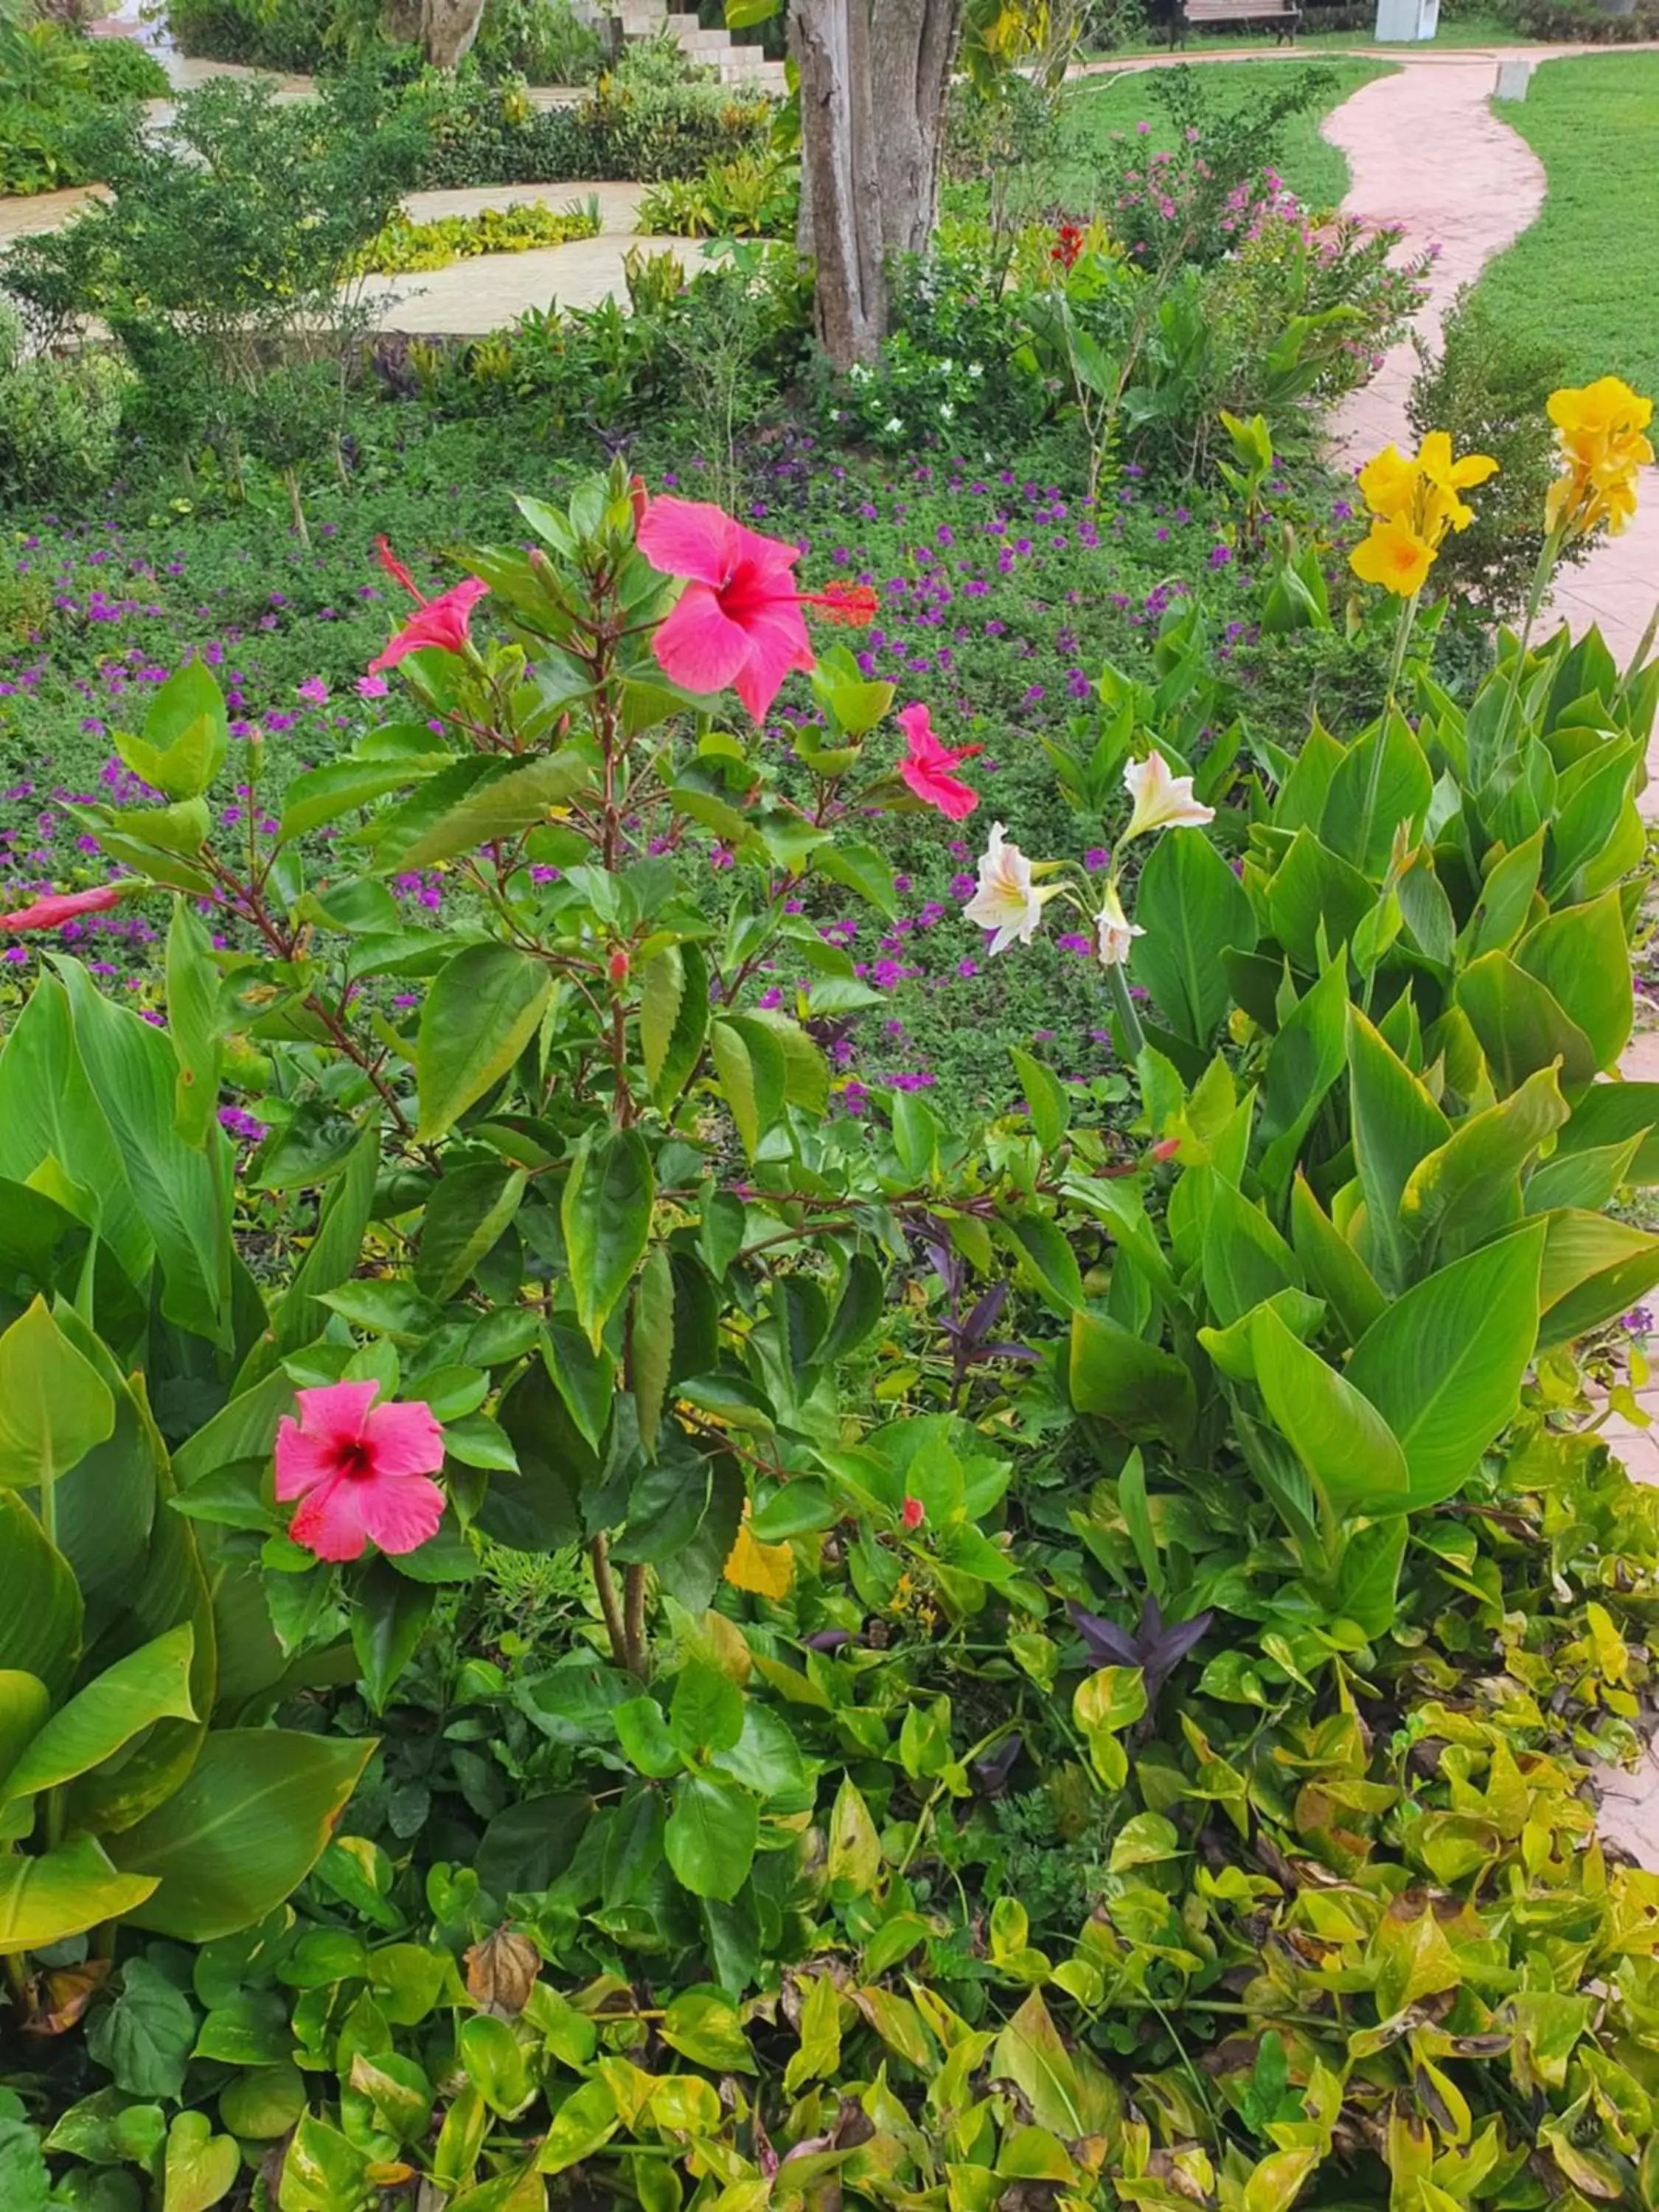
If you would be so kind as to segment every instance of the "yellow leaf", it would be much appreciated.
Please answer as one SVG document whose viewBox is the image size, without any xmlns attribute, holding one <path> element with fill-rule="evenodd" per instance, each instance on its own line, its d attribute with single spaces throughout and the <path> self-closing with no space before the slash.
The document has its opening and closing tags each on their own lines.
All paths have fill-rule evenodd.
<svg viewBox="0 0 1659 2212">
<path fill-rule="evenodd" d="M 774 1600 L 781 1600 L 789 1592 L 794 1576 L 794 1559 L 790 1546 L 765 1544 L 754 1538 L 746 1522 L 741 1525 L 723 1570 L 724 1580 L 732 1587 Z"/>
</svg>

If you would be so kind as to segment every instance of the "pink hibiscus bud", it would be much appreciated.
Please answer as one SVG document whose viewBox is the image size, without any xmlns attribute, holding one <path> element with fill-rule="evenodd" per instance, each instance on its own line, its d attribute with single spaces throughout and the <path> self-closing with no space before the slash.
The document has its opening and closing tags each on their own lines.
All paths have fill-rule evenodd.
<svg viewBox="0 0 1659 2212">
<path fill-rule="evenodd" d="M 387 538 L 383 535 L 378 535 L 375 540 L 376 558 L 384 570 L 396 580 L 418 605 L 425 603 L 424 597 L 416 586 L 409 569 L 394 553 Z"/>
<path fill-rule="evenodd" d="M 276 1499 L 299 1502 L 288 1531 L 292 1541 L 325 1561 L 355 1560 L 371 1540 L 388 1555 L 411 1553 L 435 1534 L 444 1510 L 444 1492 L 428 1478 L 443 1465 L 444 1435 L 428 1405 L 420 1401 L 374 1403 L 380 1385 L 371 1380 L 301 1389 L 296 1397 L 299 1419 L 284 1417 L 279 1425 L 275 1450 Z"/>
<path fill-rule="evenodd" d="M 925 1508 L 922 1501 L 915 1496 L 907 1496 L 903 1500 L 901 1516 L 902 1526 L 908 1531 L 913 1532 L 921 1528 L 925 1517 Z"/>
<path fill-rule="evenodd" d="M 1150 1158 L 1156 1161 L 1164 1162 L 1174 1158 L 1179 1153 L 1181 1139 L 1177 1138 L 1167 1138 L 1155 1143 L 1150 1149 Z"/>
<path fill-rule="evenodd" d="M 397 665 L 410 653 L 428 646 L 459 653 L 470 643 L 470 621 L 472 606 L 489 592 L 489 586 L 477 577 L 468 577 L 436 599 L 422 602 L 406 624 L 369 665 L 370 676 Z"/>
<path fill-rule="evenodd" d="M 637 472 L 630 475 L 628 484 L 628 489 L 636 536 L 646 518 L 650 501 L 647 488 L 643 478 Z"/>
<path fill-rule="evenodd" d="M 612 986 L 620 986 L 627 981 L 629 973 L 629 956 L 625 947 L 617 946 L 612 949 L 608 958 L 606 973 Z"/>
<path fill-rule="evenodd" d="M 955 822 L 964 818 L 978 805 L 978 793 L 951 773 L 957 764 L 983 750 L 976 744 L 952 750 L 941 744 L 931 728 L 929 708 L 918 702 L 901 709 L 896 718 L 907 741 L 907 755 L 899 769 L 900 776 L 915 795 Z"/>
<path fill-rule="evenodd" d="M 47 895 L 21 908 L 0 915 L 0 929 L 14 933 L 58 928 L 83 915 L 106 910 L 118 905 L 126 895 L 126 886 L 109 883 L 84 891 Z"/>
</svg>

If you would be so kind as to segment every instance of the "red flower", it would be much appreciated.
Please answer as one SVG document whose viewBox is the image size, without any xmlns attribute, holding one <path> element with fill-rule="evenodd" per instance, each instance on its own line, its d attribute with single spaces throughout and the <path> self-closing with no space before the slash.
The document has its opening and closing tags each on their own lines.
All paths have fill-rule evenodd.
<svg viewBox="0 0 1659 2212">
<path fill-rule="evenodd" d="M 925 1509 L 922 1500 L 914 1496 L 907 1496 L 903 1500 L 901 1516 L 902 1526 L 908 1531 L 913 1532 L 921 1526 L 925 1517 Z"/>
<path fill-rule="evenodd" d="M 442 1466 L 445 1449 L 442 1431 L 425 1402 L 374 1404 L 380 1385 L 366 1380 L 298 1391 L 299 1421 L 285 1417 L 279 1425 L 276 1447 L 276 1497 L 282 1501 L 301 1499 L 288 1529 L 292 1541 L 325 1560 L 356 1560 L 370 1540 L 389 1555 L 412 1552 L 435 1534 L 444 1509 L 443 1492 L 428 1478 Z"/>
<path fill-rule="evenodd" d="M 1056 243 L 1051 250 L 1051 259 L 1060 264 L 1063 270 L 1069 271 L 1079 256 L 1083 247 L 1084 234 L 1080 226 L 1068 222 L 1060 226 L 1056 234 Z"/>
<path fill-rule="evenodd" d="M 629 973 L 629 955 L 625 948 L 618 946 L 612 949 L 608 957 L 607 967 L 608 976 L 613 986 L 620 986 L 627 981 Z"/>
<path fill-rule="evenodd" d="M 908 753 L 898 771 L 904 782 L 917 797 L 955 822 L 964 818 L 975 809 L 979 794 L 969 786 L 951 775 L 951 769 L 983 749 L 977 744 L 954 750 L 944 747 L 932 731 L 928 707 L 918 702 L 901 709 L 896 719 L 906 737 Z"/>
<path fill-rule="evenodd" d="M 126 894 L 126 886 L 109 884 L 76 893 L 47 895 L 19 909 L 0 915 L 0 928 L 15 933 L 57 928 L 84 914 L 106 910 L 118 904 Z"/>
<path fill-rule="evenodd" d="M 469 642 L 471 610 L 489 588 L 477 577 L 468 577 L 437 598 L 428 600 L 419 590 L 407 568 L 398 558 L 384 536 L 376 538 L 376 554 L 380 564 L 416 601 L 418 611 L 391 641 L 386 649 L 369 664 L 368 672 L 373 675 L 395 665 L 410 652 L 424 647 L 436 647 L 449 652 L 460 652 Z"/>
</svg>

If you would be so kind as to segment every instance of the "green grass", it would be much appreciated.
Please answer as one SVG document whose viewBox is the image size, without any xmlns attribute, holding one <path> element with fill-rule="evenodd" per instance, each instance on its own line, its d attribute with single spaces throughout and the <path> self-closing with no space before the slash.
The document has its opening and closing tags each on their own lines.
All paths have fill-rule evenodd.
<svg viewBox="0 0 1659 2212">
<path fill-rule="evenodd" d="M 1475 15 L 1441 22 L 1431 47 L 1437 50 L 1480 48 L 1535 43 L 1492 15 Z M 1196 37 L 1183 52 L 1187 58 L 1219 55 L 1235 55 L 1253 48 L 1270 56 L 1284 50 L 1276 47 L 1271 29 L 1259 26 L 1235 35 Z M 1370 51 L 1388 56 L 1401 50 L 1393 46 L 1379 46 L 1365 30 L 1304 30 L 1298 33 L 1294 48 L 1361 55 Z M 1164 54 L 1170 51 L 1167 33 L 1150 33 L 1103 52 L 1088 52 L 1085 59 L 1106 59 Z"/>
<path fill-rule="evenodd" d="M 1392 71 L 1390 64 L 1353 58 L 1318 63 L 1316 66 L 1331 82 L 1313 105 L 1282 125 L 1275 167 L 1304 204 L 1321 208 L 1337 205 L 1348 186 L 1348 169 L 1343 155 L 1318 135 L 1321 119 L 1364 84 Z M 1176 130 L 1146 72 L 1088 82 L 1073 94 L 1068 128 L 1070 198 L 1085 192 L 1096 149 L 1105 147 L 1114 132 L 1132 131 L 1143 118 L 1152 125 L 1146 139 L 1148 151 L 1175 144 Z M 1221 130 L 1243 111 L 1255 107 L 1284 83 L 1286 74 L 1306 76 L 1315 65 L 1288 60 L 1279 63 L 1207 64 L 1200 73 L 1202 94 Z"/>
<path fill-rule="evenodd" d="M 1528 337 L 1548 340 L 1566 354 L 1575 381 L 1614 373 L 1648 393 L 1659 389 L 1659 312 L 1656 312 L 1652 265 L 1659 230 L 1659 54 L 1627 52 L 1550 64 L 1534 74 L 1527 101 L 1503 104 L 1495 111 L 1538 152 L 1547 173 L 1547 199 L 1538 220 L 1481 277 L 1478 295 L 1506 328 Z"/>
</svg>

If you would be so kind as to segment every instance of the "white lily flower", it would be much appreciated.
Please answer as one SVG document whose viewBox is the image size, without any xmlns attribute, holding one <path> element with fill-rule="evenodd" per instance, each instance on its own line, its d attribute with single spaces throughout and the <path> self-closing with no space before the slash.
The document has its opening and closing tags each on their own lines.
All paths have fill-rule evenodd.
<svg viewBox="0 0 1659 2212">
<path fill-rule="evenodd" d="M 1109 968 L 1124 964 L 1129 958 L 1133 939 L 1146 933 L 1142 927 L 1128 920 L 1121 906 L 1115 879 L 1107 884 L 1097 922 L 1098 957 L 1103 965 Z"/>
<path fill-rule="evenodd" d="M 1005 842 L 1005 826 L 998 822 L 992 826 L 986 852 L 979 858 L 977 890 L 963 908 L 966 919 L 995 933 L 988 951 L 994 956 L 1016 939 L 1029 944 L 1042 923 L 1044 903 L 1054 890 L 1036 889 L 1032 883 L 1033 863 L 1016 846 Z"/>
<path fill-rule="evenodd" d="M 1134 805 L 1132 818 L 1122 839 L 1125 842 L 1148 831 L 1173 827 L 1200 826 L 1212 820 L 1215 810 L 1195 800 L 1192 776 L 1175 777 L 1163 755 L 1154 749 L 1144 762 L 1132 762 L 1124 770 L 1124 785 Z"/>
</svg>

